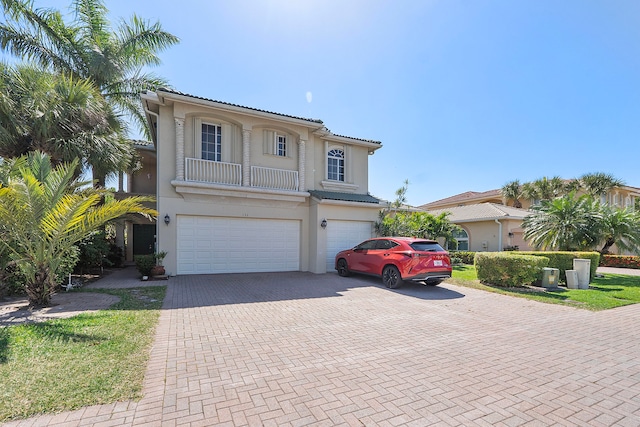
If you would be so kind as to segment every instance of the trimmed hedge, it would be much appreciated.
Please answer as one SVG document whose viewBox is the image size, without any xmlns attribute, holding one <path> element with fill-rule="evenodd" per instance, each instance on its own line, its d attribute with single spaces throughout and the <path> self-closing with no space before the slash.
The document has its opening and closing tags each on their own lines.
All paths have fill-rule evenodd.
<svg viewBox="0 0 640 427">
<path fill-rule="evenodd" d="M 476 269 L 478 278 L 481 282 L 501 286 L 522 286 L 532 284 L 541 278 L 542 274 L 542 270 L 549 262 L 548 258 L 537 256 L 514 254 L 514 252 L 480 252 L 475 255 L 474 262 Z"/>
<path fill-rule="evenodd" d="M 601 266 L 612 267 L 629 268 L 634 269 L 640 269 L 640 256 L 618 255 L 613 255 L 606 254 L 602 255 L 601 254 L 600 263 Z"/>
<path fill-rule="evenodd" d="M 516 254 L 545 257 L 549 259 L 548 267 L 553 268 L 558 268 L 560 277 L 561 280 L 566 278 L 566 270 L 573 270 L 573 259 L 575 258 L 591 260 L 590 269 L 590 282 L 594 278 L 600 259 L 600 253 L 596 252 L 582 252 L 552 251 L 519 251 L 510 253 Z"/>
<path fill-rule="evenodd" d="M 470 251 L 451 251 L 450 254 L 451 257 L 455 257 L 461 259 L 464 264 L 474 265 L 474 257 L 476 252 Z"/>
</svg>

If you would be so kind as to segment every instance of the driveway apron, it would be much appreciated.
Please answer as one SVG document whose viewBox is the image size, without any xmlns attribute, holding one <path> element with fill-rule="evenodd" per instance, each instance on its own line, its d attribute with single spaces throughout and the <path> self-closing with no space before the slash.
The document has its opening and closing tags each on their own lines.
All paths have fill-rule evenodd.
<svg viewBox="0 0 640 427">
<path fill-rule="evenodd" d="M 280 273 L 171 277 L 146 375 L 143 400 L 90 407 L 66 413 L 13 422 L 11 426 L 111 426 L 120 425 L 153 426 L 332 426 L 336 425 L 359 426 L 435 425 L 452 426 L 547 426 L 640 426 L 640 304 L 598 312 L 541 303 L 445 284 L 433 288 L 409 283 L 396 291 L 384 288 L 378 279 L 365 277 L 341 278 L 334 274 L 318 275 L 298 273 Z"/>
</svg>

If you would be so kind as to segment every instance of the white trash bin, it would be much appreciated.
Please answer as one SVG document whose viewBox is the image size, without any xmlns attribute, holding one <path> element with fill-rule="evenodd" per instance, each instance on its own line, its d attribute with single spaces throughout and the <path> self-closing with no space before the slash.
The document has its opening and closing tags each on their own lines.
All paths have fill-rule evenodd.
<svg viewBox="0 0 640 427">
<path fill-rule="evenodd" d="M 573 269 L 577 271 L 578 275 L 578 283 L 579 289 L 588 289 L 590 281 L 590 269 L 591 259 L 573 259 Z"/>
<path fill-rule="evenodd" d="M 565 271 L 566 275 L 566 280 L 567 288 L 570 289 L 579 289 L 578 272 L 575 270 L 567 270 Z"/>
</svg>

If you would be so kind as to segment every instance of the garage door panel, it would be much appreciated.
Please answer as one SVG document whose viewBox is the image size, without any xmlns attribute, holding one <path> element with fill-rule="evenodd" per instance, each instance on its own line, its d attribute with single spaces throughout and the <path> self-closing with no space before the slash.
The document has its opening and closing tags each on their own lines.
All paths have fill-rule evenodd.
<svg viewBox="0 0 640 427">
<path fill-rule="evenodd" d="M 300 222 L 295 220 L 275 220 L 259 219 L 179 216 L 177 220 L 178 226 L 178 274 L 199 274 L 244 272 L 299 271 L 300 243 Z"/>
<path fill-rule="evenodd" d="M 335 271 L 334 261 L 336 255 L 339 251 L 353 247 L 361 242 L 370 238 L 373 236 L 372 223 L 368 221 L 353 221 L 331 220 L 327 227 L 327 251 L 326 266 L 327 272 Z"/>
</svg>

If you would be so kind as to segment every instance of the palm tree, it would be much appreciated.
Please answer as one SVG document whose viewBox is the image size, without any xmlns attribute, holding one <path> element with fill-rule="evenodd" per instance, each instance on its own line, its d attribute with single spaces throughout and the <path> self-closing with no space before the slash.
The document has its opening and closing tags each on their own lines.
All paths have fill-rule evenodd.
<svg viewBox="0 0 640 427">
<path fill-rule="evenodd" d="M 551 178 L 544 177 L 528 183 L 523 184 L 522 191 L 524 197 L 536 201 L 541 201 L 550 200 L 563 195 L 567 192 L 564 181 L 559 177 L 556 176 Z"/>
<path fill-rule="evenodd" d="M 513 207 L 522 208 L 522 204 L 519 199 L 523 197 L 523 191 L 521 186 L 519 180 L 514 180 L 504 185 L 501 189 L 502 196 L 508 201 L 506 202 L 513 201 Z"/>
<path fill-rule="evenodd" d="M 603 255 L 609 253 L 610 248 L 615 244 L 620 249 L 624 251 L 637 251 L 640 246 L 640 214 L 630 209 L 621 209 L 606 205 L 601 206 L 602 219 L 600 229 L 604 245 L 600 251 Z"/>
<path fill-rule="evenodd" d="M 599 206 L 591 197 L 586 195 L 578 198 L 573 192 L 551 200 L 544 200 L 541 205 L 532 208 L 533 213 L 525 218 L 522 225 L 525 239 L 530 241 L 535 248 L 544 250 L 551 249 L 564 251 L 571 250 L 582 250 L 592 248 L 599 240 L 602 217 Z"/>
<path fill-rule="evenodd" d="M 113 110 L 101 95 L 90 80 L 44 71 L 33 65 L 18 65 L 13 67 L 0 63 L 0 156 L 8 159 L 20 157 L 31 151 L 39 150 L 47 153 L 54 164 L 73 161 L 76 157 L 82 160 L 84 166 L 91 165 L 99 173 L 104 175 L 121 170 L 127 166 L 127 159 L 132 157 L 133 148 L 122 140 L 120 122 Z"/>
<path fill-rule="evenodd" d="M 599 197 L 608 193 L 613 188 L 623 186 L 624 182 L 610 174 L 598 172 L 599 173 L 590 173 L 582 175 L 578 180 L 580 187 L 584 189 L 588 194 L 594 197 Z"/>
<path fill-rule="evenodd" d="M 144 207 L 142 203 L 151 199 L 143 197 L 132 197 L 118 201 L 114 200 L 99 204 L 106 191 L 80 188 L 74 177 L 77 161 L 52 166 L 50 158 L 45 154 L 36 152 L 18 160 L 14 167 L 17 174 L 10 176 L 7 185 L 0 187 L 0 245 L 25 278 L 25 287 L 31 307 L 49 306 L 51 295 L 57 284 L 56 276 L 61 272 L 63 261 L 75 244 L 109 221 L 130 213 L 157 215 L 156 211 Z"/>
<path fill-rule="evenodd" d="M 149 136 L 150 132 L 147 127 L 139 97 L 140 92 L 168 85 L 164 79 L 144 71 L 146 67 L 158 65 L 160 61 L 158 53 L 177 43 L 178 38 L 163 30 L 159 22 L 151 23 L 133 15 L 128 23 L 123 21 L 117 29 L 113 29 L 107 17 L 108 11 L 102 0 L 74 0 L 72 5 L 76 19 L 69 24 L 64 21 L 60 12 L 52 9 L 35 8 L 33 0 L 1 0 L 7 22 L 0 23 L 0 45 L 3 50 L 24 59 L 32 60 L 43 68 L 91 80 L 119 115 L 126 114 Z M 100 184 L 104 184 L 104 177 L 100 171 L 93 171 Z M 122 125 L 122 136 L 126 136 L 126 126 Z M 122 144 L 131 144 L 122 138 Z"/>
</svg>

